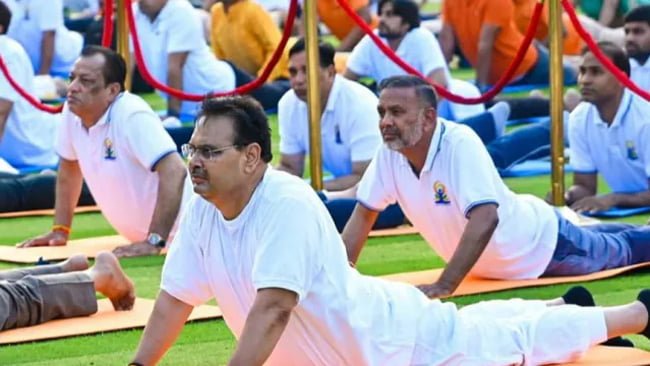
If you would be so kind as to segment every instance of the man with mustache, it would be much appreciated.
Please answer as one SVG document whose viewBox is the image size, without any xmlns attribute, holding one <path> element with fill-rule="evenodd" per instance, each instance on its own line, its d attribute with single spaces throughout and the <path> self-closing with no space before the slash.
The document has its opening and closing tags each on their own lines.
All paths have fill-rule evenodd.
<svg viewBox="0 0 650 366">
<path fill-rule="evenodd" d="M 629 58 L 631 69 L 631 79 L 638 85 L 645 90 L 650 90 L 650 63 L 648 60 L 650 57 L 650 5 L 643 5 L 632 9 L 624 18 L 625 22 L 624 26 L 625 36 L 625 48 Z"/>
<path fill-rule="evenodd" d="M 342 234 L 350 261 L 356 262 L 378 213 L 397 201 L 409 220 L 431 246 L 448 264 L 436 283 L 421 286 L 422 291 L 433 297 L 452 294 L 467 275 L 496 279 L 519 279 L 584 274 L 650 260 L 650 228 L 602 224 L 585 228 L 575 226 L 540 199 L 531 195 L 518 195 L 512 192 L 500 178 L 488 153 L 478 137 L 468 127 L 438 118 L 436 112 L 437 99 L 433 88 L 421 79 L 409 76 L 396 76 L 382 82 L 378 108 L 381 116 L 379 126 L 385 143 L 370 164 L 359 185 L 357 196 L 358 203 Z"/>
<path fill-rule="evenodd" d="M 78 200 L 84 178 L 102 213 L 119 234 L 133 243 L 116 249 L 117 256 L 149 255 L 159 253 L 172 233 L 183 197 L 188 197 L 189 191 L 185 192 L 186 170 L 173 142 L 163 127 L 159 118 L 144 100 L 123 90 L 127 67 L 121 56 L 109 49 L 97 46 L 87 46 L 73 67 L 56 148 L 60 158 L 56 187 L 55 217 L 51 231 L 22 243 L 21 247 L 66 245 L 70 233 L 74 210 Z"/>
<path fill-rule="evenodd" d="M 130 366 L 156 365 L 175 341 L 194 307 L 213 298 L 218 302 L 227 325 L 238 341 L 228 364 L 232 366 L 319 365 L 439 365 L 460 364 L 507 365 L 559 363 L 577 359 L 592 345 L 626 333 L 650 334 L 647 309 L 650 304 L 650 290 L 641 291 L 636 302 L 614 308 L 570 306 L 579 295 L 590 296 L 585 290 L 572 289 L 562 297 L 549 302 L 520 300 L 484 302 L 459 309 L 453 304 L 428 299 L 413 286 L 362 275 L 348 264 L 342 240 L 324 207 L 309 186 L 302 179 L 272 169 L 271 135 L 267 118 L 259 104 L 249 97 L 229 97 L 206 100 L 189 143 L 184 146 L 196 194 L 188 204 L 163 269 L 160 293 Z M 429 108 L 424 112 L 429 120 L 435 116 L 435 109 Z"/>
<path fill-rule="evenodd" d="M 579 71 L 578 83 L 583 100 L 570 115 L 568 135 L 571 149 L 570 161 L 574 169 L 573 184 L 567 191 L 565 197 L 567 203 L 573 209 L 579 212 L 590 212 L 605 211 L 612 207 L 637 207 L 650 206 L 650 193 L 648 176 L 650 175 L 650 124 L 647 119 L 650 114 L 650 103 L 625 88 L 596 58 L 591 52 L 585 52 Z M 633 55 L 629 62 L 626 54 L 620 47 L 611 43 L 602 42 L 598 45 L 605 55 L 626 75 L 630 76 L 630 64 L 634 64 L 637 71 L 636 80 L 641 85 L 649 80 L 643 78 L 644 68 L 637 60 L 647 58 L 649 53 L 641 51 L 640 45 L 644 45 L 640 41 L 649 35 L 638 36 L 639 28 L 646 32 L 650 32 L 649 24 L 632 21 L 625 23 L 627 48 L 633 51 Z M 613 192 L 608 194 L 597 195 L 598 173 L 602 176 Z M 646 38 L 645 47 L 650 46 Z"/>
</svg>

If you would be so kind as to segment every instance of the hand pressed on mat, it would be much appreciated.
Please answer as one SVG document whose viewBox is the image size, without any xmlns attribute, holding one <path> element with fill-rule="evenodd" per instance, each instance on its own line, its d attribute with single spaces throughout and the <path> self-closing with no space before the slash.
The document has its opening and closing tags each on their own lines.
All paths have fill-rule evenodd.
<svg viewBox="0 0 650 366">
<path fill-rule="evenodd" d="M 63 246 L 67 244 L 68 238 L 68 234 L 62 231 L 51 231 L 51 232 L 41 235 L 31 239 L 26 240 L 21 243 L 17 244 L 17 247 L 22 248 L 30 247 L 47 246 Z"/>
<path fill-rule="evenodd" d="M 156 247 L 152 245 L 145 241 L 142 241 L 118 247 L 113 250 L 113 252 L 118 258 L 125 257 L 131 257 L 153 255 L 157 255 L 161 253 L 161 248 Z"/>
</svg>

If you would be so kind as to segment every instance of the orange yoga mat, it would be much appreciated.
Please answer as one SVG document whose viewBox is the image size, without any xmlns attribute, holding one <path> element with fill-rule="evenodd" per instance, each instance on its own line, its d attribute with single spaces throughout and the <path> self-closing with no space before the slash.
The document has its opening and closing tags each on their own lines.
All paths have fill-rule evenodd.
<svg viewBox="0 0 650 366">
<path fill-rule="evenodd" d="M 14 246 L 0 246 L 0 261 L 18 263 L 36 263 L 41 256 L 45 260 L 64 260 L 75 254 L 84 254 L 90 258 L 95 257 L 97 253 L 104 250 L 111 251 L 115 248 L 130 243 L 127 239 L 118 235 L 106 236 L 91 238 L 72 240 L 65 246 L 54 246 L 23 248 L 18 248 Z"/>
<path fill-rule="evenodd" d="M 458 296 L 475 294 L 492 292 L 519 288 L 550 285 L 568 283 L 589 281 L 612 277 L 624 273 L 632 271 L 637 269 L 650 267 L 650 262 L 629 266 L 593 273 L 588 275 L 557 277 L 551 277 L 529 280 L 493 280 L 474 277 L 466 277 L 457 289 L 452 296 Z M 436 281 L 442 272 L 442 268 L 422 271 L 403 273 L 381 276 L 385 279 L 409 283 L 415 285 L 426 284 L 430 284 Z"/>
<path fill-rule="evenodd" d="M 26 211 L 12 212 L 0 213 L 0 218 L 15 218 L 22 217 L 45 216 L 54 216 L 54 209 L 43 209 L 41 210 L 34 210 Z M 80 206 L 75 208 L 74 212 L 77 213 L 95 212 L 99 212 L 101 210 L 96 206 Z"/>
<path fill-rule="evenodd" d="M 418 234 L 418 232 L 413 226 L 409 225 L 402 225 L 397 227 L 377 230 L 373 230 L 369 233 L 369 237 L 382 237 L 395 236 L 413 234 Z"/>
<path fill-rule="evenodd" d="M 589 351 L 583 358 L 578 361 L 566 364 L 563 365 L 567 366 L 633 366 L 650 365 L 650 353 L 639 349 L 623 347 L 618 347 L 596 346 Z"/>
<path fill-rule="evenodd" d="M 109 299 L 98 300 L 98 312 L 88 317 L 84 317 L 54 320 L 43 324 L 22 328 L 4 331 L 0 331 L 0 344 L 20 343 L 82 335 L 136 328 L 144 328 L 153 309 L 154 300 L 137 298 L 134 307 L 131 311 L 114 311 Z M 217 306 L 204 305 L 194 308 L 188 320 L 197 320 L 217 318 L 222 316 L 221 310 Z"/>
</svg>

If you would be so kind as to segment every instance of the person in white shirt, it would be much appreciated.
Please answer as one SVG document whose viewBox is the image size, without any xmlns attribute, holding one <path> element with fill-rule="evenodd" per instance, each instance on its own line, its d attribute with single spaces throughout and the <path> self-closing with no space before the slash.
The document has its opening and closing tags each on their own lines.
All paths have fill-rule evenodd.
<svg viewBox="0 0 650 366">
<path fill-rule="evenodd" d="M 156 79 L 171 87 L 188 93 L 199 94 L 230 91 L 253 80 L 252 76 L 237 68 L 231 63 L 217 59 L 207 44 L 200 19 L 192 5 L 187 0 L 139 0 L 133 6 L 140 45 L 146 65 Z M 287 89 L 280 85 L 266 84 L 250 93 L 268 109 L 275 108 L 278 101 Z M 180 117 L 195 117 L 199 108 L 199 102 L 184 101 L 167 95 L 167 116 Z"/>
<path fill-rule="evenodd" d="M 534 364 L 559 363 L 577 359 L 592 345 L 625 333 L 648 332 L 648 311 L 650 291 L 642 291 L 637 302 L 615 308 L 569 306 L 574 289 L 552 302 L 516 300 L 484 302 L 459 309 L 453 304 L 428 299 L 413 286 L 362 275 L 348 264 L 343 243 L 324 207 L 311 188 L 299 178 L 269 167 L 272 156 L 270 131 L 264 111 L 249 97 L 229 97 L 210 100 L 205 103 L 189 145 L 184 146 L 196 195 L 189 203 L 163 268 L 161 290 L 131 365 L 156 365 L 173 344 L 194 306 L 215 298 L 219 304 L 226 323 L 238 341 L 228 365 L 351 365 Z"/>
<path fill-rule="evenodd" d="M 624 23 L 625 38 L 625 48 L 629 58 L 631 69 L 631 79 L 644 90 L 650 90 L 650 55 L 650 5 L 643 5 L 634 8 L 624 16 L 625 24 Z"/>
<path fill-rule="evenodd" d="M 577 212 L 588 212 L 605 211 L 613 207 L 637 207 L 650 206 L 650 121 L 646 120 L 650 112 L 650 103 L 629 91 L 609 72 L 605 68 L 591 52 L 586 52 L 579 69 L 578 83 L 583 100 L 570 115 L 568 135 L 571 149 L 570 160 L 574 170 L 573 185 L 567 190 L 565 198 L 568 205 Z M 600 42 L 599 46 L 602 52 L 626 75 L 630 75 L 630 65 L 627 56 L 622 48 L 612 43 Z M 597 196 L 598 173 L 602 176 L 613 192 Z"/>
<path fill-rule="evenodd" d="M 54 149 L 57 125 L 60 119 L 58 115 L 51 115 L 36 109 L 16 91 L 2 73 L 0 73 L 0 157 L 15 168 L 42 167 L 53 167 L 59 161 Z M 12 19 L 12 13 L 5 3 L 0 2 L 0 54 L 10 73 L 17 83 L 33 96 L 33 86 L 34 72 L 29 58 L 20 44 L 5 34 Z"/>
<path fill-rule="evenodd" d="M 165 246 L 167 238 L 173 235 L 173 229 L 183 198 L 188 198 L 189 181 L 182 161 L 171 138 L 164 129 L 159 118 L 147 103 L 139 97 L 124 91 L 126 65 L 121 56 L 109 49 L 97 46 L 87 46 L 73 68 L 57 144 L 57 151 L 61 158 L 57 178 L 54 224 L 50 232 L 22 243 L 23 247 L 55 245 L 66 245 L 74 212 L 84 178 L 102 213 L 119 234 L 130 240 L 132 244 L 118 248 L 114 252 L 119 256 L 158 254 Z"/>
<path fill-rule="evenodd" d="M 334 66 L 334 48 L 326 43 L 319 43 L 320 61 L 320 90 L 322 114 L 320 123 L 321 127 L 321 152 L 324 170 L 332 174 L 333 178 L 324 182 L 324 188 L 328 191 L 342 191 L 356 185 L 381 143 L 379 131 L 375 127 L 379 117 L 376 109 L 377 97 L 366 87 L 337 75 Z M 309 152 L 309 128 L 307 98 L 306 52 L 304 39 L 299 39 L 289 51 L 289 68 L 291 88 L 278 103 L 278 113 L 281 157 L 279 169 L 300 177 L 304 174 L 305 157 Z"/>
<path fill-rule="evenodd" d="M 13 19 L 7 33 L 10 37 L 16 40 L 25 48 L 35 72 L 40 75 L 55 74 L 67 76 L 74 62 L 79 55 L 83 45 L 83 37 L 78 33 L 70 31 L 64 27 L 64 12 L 62 0 L 0 0 L 7 4 L 13 14 Z"/>
<path fill-rule="evenodd" d="M 433 34 L 420 26 L 419 7 L 413 0 L 383 0 L 379 2 L 380 20 L 377 32 L 384 42 L 400 57 L 432 81 L 456 94 L 468 97 L 477 97 L 481 94 L 475 86 L 465 81 L 452 79 L 445 59 L 438 42 Z M 370 77 L 378 83 L 390 76 L 408 74 L 403 69 L 383 54 L 367 34 L 352 51 L 346 65 L 345 77 L 352 80 L 357 80 L 361 77 Z M 442 117 L 452 120 L 459 120 L 485 112 L 484 104 L 463 105 L 442 100 L 439 109 Z"/>
<path fill-rule="evenodd" d="M 364 174 L 357 192 L 357 205 L 342 234 L 351 262 L 356 262 L 378 212 L 397 201 L 409 220 L 434 250 L 448 263 L 437 283 L 422 285 L 421 289 L 430 296 L 451 295 L 467 275 L 496 279 L 528 279 L 543 276 L 578 275 L 650 260 L 650 227 L 625 227 L 617 231 L 604 224 L 592 226 L 588 229 L 573 225 L 542 200 L 531 195 L 518 195 L 509 190 L 500 177 L 487 151 L 476 134 L 468 127 L 438 118 L 435 109 L 437 102 L 434 89 L 427 82 L 413 76 L 396 76 L 385 80 L 381 86 L 378 109 L 381 117 L 379 124 L 384 143 Z"/>
</svg>

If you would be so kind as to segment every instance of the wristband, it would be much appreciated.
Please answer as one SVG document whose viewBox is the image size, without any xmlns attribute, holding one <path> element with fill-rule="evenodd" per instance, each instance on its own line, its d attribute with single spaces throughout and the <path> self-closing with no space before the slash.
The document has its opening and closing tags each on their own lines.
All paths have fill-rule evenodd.
<svg viewBox="0 0 650 366">
<path fill-rule="evenodd" d="M 59 231 L 64 233 L 68 236 L 71 232 L 71 228 L 69 226 L 63 225 L 53 225 L 51 230 L 52 232 Z"/>
</svg>

